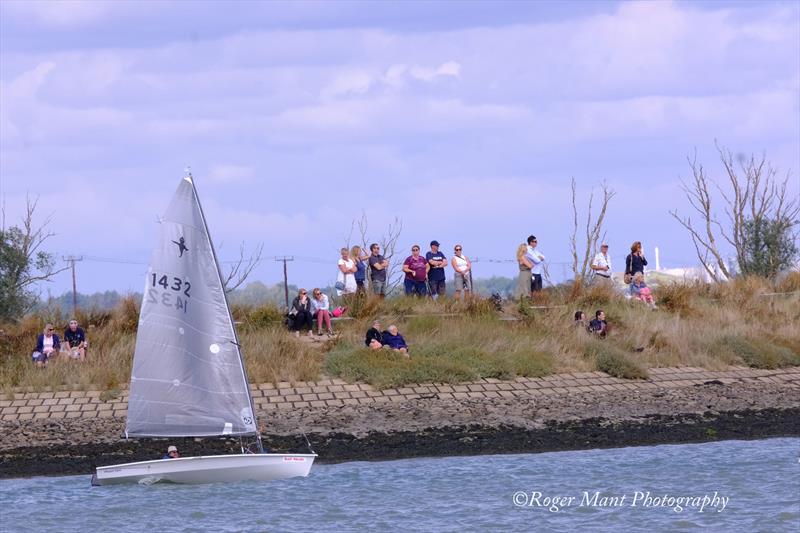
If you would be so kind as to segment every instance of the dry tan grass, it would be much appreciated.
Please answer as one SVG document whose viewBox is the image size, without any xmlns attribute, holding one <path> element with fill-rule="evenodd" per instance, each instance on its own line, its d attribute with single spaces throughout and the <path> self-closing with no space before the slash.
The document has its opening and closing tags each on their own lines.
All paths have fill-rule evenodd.
<svg viewBox="0 0 800 533">
<path fill-rule="evenodd" d="M 605 365 L 610 357 L 624 358 L 644 369 L 662 366 L 695 366 L 718 370 L 734 363 L 766 368 L 800 364 L 800 275 L 795 274 L 775 285 L 760 279 L 740 279 L 724 285 L 682 284 L 660 287 L 654 291 L 661 308 L 654 312 L 638 302 L 630 302 L 602 286 L 588 289 L 558 288 L 546 290 L 535 303 L 552 305 L 546 309 L 531 309 L 527 304 L 508 302 L 503 313 L 498 315 L 489 301 L 421 300 L 401 298 L 383 301 L 369 298 L 350 304 L 356 319 L 334 323 L 339 337 L 323 345 L 296 339 L 282 328 L 282 313 L 271 307 L 244 307 L 234 308 L 249 376 L 253 382 L 302 381 L 318 379 L 323 373 L 368 381 L 380 386 L 420 382 L 455 382 L 485 377 L 509 378 L 518 375 L 541 375 L 553 372 L 588 371 L 598 369 L 598 342 L 572 324 L 572 314 L 580 308 L 591 318 L 597 308 L 603 308 L 613 329 L 604 343 Z M 86 329 L 91 343 L 87 362 L 59 361 L 43 370 L 33 366 L 28 355 L 46 320 L 63 330 L 69 317 L 49 310 L 15 324 L 0 326 L 0 390 L 21 386 L 35 389 L 72 387 L 114 389 L 128 383 L 138 315 L 138 304 L 130 298 L 112 312 L 88 312 L 77 316 Z M 410 361 L 385 352 L 371 353 L 363 347 L 363 335 L 374 317 L 382 320 L 384 327 L 396 323 L 413 349 Z M 515 321 L 500 320 L 500 316 L 519 319 Z"/>
</svg>

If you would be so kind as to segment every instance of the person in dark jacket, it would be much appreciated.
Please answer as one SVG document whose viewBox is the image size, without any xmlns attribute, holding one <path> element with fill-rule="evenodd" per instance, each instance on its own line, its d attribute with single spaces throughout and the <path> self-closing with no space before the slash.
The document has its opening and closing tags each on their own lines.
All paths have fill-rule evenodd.
<svg viewBox="0 0 800 533">
<path fill-rule="evenodd" d="M 408 347 L 404 339 L 400 333 L 399 335 L 398 328 L 394 325 L 390 325 L 387 330 L 382 333 L 383 344 L 394 350 L 401 352 L 408 358 Z"/>
<path fill-rule="evenodd" d="M 71 319 L 68 326 L 65 331 L 64 336 L 64 349 L 67 355 L 75 359 L 78 359 L 82 361 L 85 359 L 85 351 L 88 343 L 83 329 L 79 327 L 76 319 Z"/>
<path fill-rule="evenodd" d="M 605 312 L 602 310 L 597 310 L 595 315 L 595 319 L 591 320 L 589 324 L 588 331 L 593 334 L 601 338 L 605 338 L 608 330 L 608 325 L 606 319 Z"/>
<path fill-rule="evenodd" d="M 43 368 L 49 359 L 57 356 L 60 350 L 60 340 L 57 334 L 54 333 L 54 328 L 52 324 L 47 323 L 43 333 L 38 335 L 36 347 L 32 354 L 32 360 L 38 366 Z"/>
<path fill-rule="evenodd" d="M 639 241 L 635 241 L 631 247 L 631 253 L 626 258 L 626 264 L 625 274 L 629 274 L 632 278 L 638 271 L 644 274 L 644 267 L 648 264 L 642 250 L 642 243 Z"/>
<path fill-rule="evenodd" d="M 168 448 L 167 453 L 161 458 L 164 459 L 176 459 L 180 457 L 179 454 L 177 447 L 171 444 Z"/>
<path fill-rule="evenodd" d="M 313 319 L 310 308 L 311 302 L 306 289 L 301 288 L 293 301 L 289 314 L 291 319 L 291 327 L 294 331 L 294 336 L 299 337 L 300 330 L 305 328 L 308 332 L 308 337 L 313 335 L 312 329 Z"/>
<path fill-rule="evenodd" d="M 371 349 L 376 350 L 381 349 L 384 345 L 384 343 L 380 329 L 381 325 L 379 319 L 372 322 L 372 327 L 366 331 L 365 345 Z"/>
</svg>

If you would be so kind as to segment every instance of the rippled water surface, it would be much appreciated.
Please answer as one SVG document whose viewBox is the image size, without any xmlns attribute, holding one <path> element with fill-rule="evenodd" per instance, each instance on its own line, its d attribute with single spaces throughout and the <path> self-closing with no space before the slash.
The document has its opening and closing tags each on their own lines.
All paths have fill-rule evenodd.
<svg viewBox="0 0 800 533">
<path fill-rule="evenodd" d="M 0 480 L 0 531 L 171 531 L 478 531 L 638 531 L 688 531 L 703 528 L 719 531 L 800 531 L 800 439 L 776 439 L 535 454 L 441 458 L 315 466 L 310 477 L 279 482 L 189 486 L 173 485 L 90 487 L 89 476 Z"/>
</svg>

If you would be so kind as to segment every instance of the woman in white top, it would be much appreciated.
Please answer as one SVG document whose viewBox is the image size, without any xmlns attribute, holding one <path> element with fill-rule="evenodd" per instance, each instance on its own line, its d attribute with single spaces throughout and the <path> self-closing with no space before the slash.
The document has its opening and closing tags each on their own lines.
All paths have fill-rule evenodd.
<svg viewBox="0 0 800 533">
<path fill-rule="evenodd" d="M 451 264 L 454 270 L 455 297 L 459 300 L 463 288 L 466 298 L 471 290 L 471 262 L 466 256 L 462 255 L 462 246 L 458 243 L 454 248 L 454 255 L 451 260 Z"/>
<path fill-rule="evenodd" d="M 350 294 L 355 293 L 357 289 L 357 286 L 355 278 L 355 273 L 357 269 L 355 262 L 350 257 L 349 250 L 346 248 L 341 248 L 341 257 L 338 262 L 338 267 L 339 271 L 337 275 L 336 290 L 337 288 L 337 295 Z"/>
<path fill-rule="evenodd" d="M 317 325 L 318 335 L 322 336 L 322 327 L 324 322 L 327 327 L 328 335 L 331 336 L 333 335 L 328 297 L 318 288 L 314 288 L 312 292 L 312 298 L 310 304 L 312 316 L 317 319 Z"/>
</svg>

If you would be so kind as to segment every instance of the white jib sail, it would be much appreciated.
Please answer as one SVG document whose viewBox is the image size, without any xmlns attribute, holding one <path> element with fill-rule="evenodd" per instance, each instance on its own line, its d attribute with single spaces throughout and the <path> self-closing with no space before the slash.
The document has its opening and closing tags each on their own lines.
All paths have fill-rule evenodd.
<svg viewBox="0 0 800 533">
<path fill-rule="evenodd" d="M 160 224 L 160 235 L 147 272 L 135 349 L 128 406 L 126 434 L 135 437 L 241 435 L 256 433 L 256 425 L 245 372 L 210 237 L 191 177 L 182 180 Z"/>
</svg>

